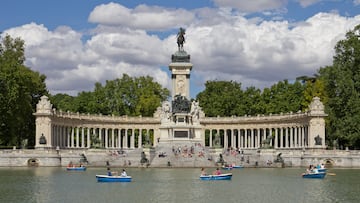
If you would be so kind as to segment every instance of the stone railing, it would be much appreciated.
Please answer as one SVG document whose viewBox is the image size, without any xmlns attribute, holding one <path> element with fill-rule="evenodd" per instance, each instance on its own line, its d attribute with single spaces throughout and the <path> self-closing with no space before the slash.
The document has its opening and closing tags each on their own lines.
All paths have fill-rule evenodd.
<svg viewBox="0 0 360 203">
<path fill-rule="evenodd" d="M 88 120 L 92 121 L 111 122 L 116 122 L 137 123 L 160 123 L 160 121 L 158 118 L 150 117 L 145 117 L 139 116 L 135 117 L 130 117 L 126 115 L 120 116 L 110 115 L 94 114 L 90 114 L 78 113 L 68 112 L 56 111 L 56 109 L 53 109 L 53 113 L 52 116 L 62 119 L 69 119 Z"/>
<path fill-rule="evenodd" d="M 302 119 L 310 116 L 308 112 L 305 113 L 301 112 L 294 113 L 290 112 L 290 113 L 283 114 L 283 113 L 279 114 L 275 114 L 263 115 L 265 114 L 255 116 L 251 116 L 247 115 L 239 117 L 235 116 L 229 117 L 208 117 L 202 118 L 201 117 L 200 122 L 205 123 L 216 123 L 221 122 L 232 123 L 236 123 L 243 122 L 241 123 L 252 122 L 265 122 L 274 121 L 293 120 Z"/>
</svg>

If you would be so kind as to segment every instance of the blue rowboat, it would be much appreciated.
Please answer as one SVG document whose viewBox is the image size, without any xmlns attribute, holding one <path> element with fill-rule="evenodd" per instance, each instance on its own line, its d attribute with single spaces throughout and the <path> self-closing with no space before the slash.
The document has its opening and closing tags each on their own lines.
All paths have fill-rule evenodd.
<svg viewBox="0 0 360 203">
<path fill-rule="evenodd" d="M 98 182 L 130 182 L 132 181 L 132 177 L 130 176 L 116 176 L 100 175 L 96 175 L 96 178 Z"/>
<path fill-rule="evenodd" d="M 318 172 L 327 172 L 327 169 L 325 168 L 318 168 L 318 170 L 317 168 Z"/>
<path fill-rule="evenodd" d="M 319 172 L 315 173 L 303 173 L 302 176 L 304 178 L 308 178 L 319 179 L 323 179 L 326 175 L 326 173 L 324 172 Z"/>
<path fill-rule="evenodd" d="M 86 167 L 84 166 L 80 166 L 78 167 L 67 167 L 67 171 L 85 171 L 86 169 Z"/>
<path fill-rule="evenodd" d="M 232 173 L 226 173 L 228 174 L 212 175 L 202 175 L 200 176 L 200 180 L 231 180 L 232 176 Z"/>
<path fill-rule="evenodd" d="M 232 170 L 233 167 L 231 166 L 222 166 L 222 169 L 225 170 Z"/>
<path fill-rule="evenodd" d="M 236 165 L 231 167 L 235 168 L 244 168 L 244 166 L 240 165 Z"/>
</svg>

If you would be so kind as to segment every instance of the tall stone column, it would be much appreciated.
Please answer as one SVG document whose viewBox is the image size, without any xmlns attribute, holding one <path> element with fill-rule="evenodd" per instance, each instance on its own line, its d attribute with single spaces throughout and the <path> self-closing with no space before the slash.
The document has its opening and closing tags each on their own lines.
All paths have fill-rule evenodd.
<svg viewBox="0 0 360 203">
<path fill-rule="evenodd" d="M 190 56 L 187 52 L 183 50 L 179 50 L 174 54 L 172 56 L 172 61 L 169 65 L 169 70 L 171 71 L 172 75 L 172 99 L 173 97 L 174 99 L 175 95 L 180 95 L 185 97 L 190 100 L 190 72 L 193 66 L 190 62 Z"/>
<path fill-rule="evenodd" d="M 284 144 L 284 139 L 283 134 L 284 130 L 282 126 L 280 129 L 280 148 L 283 148 L 284 147 L 283 142 Z"/>
<path fill-rule="evenodd" d="M 261 130 L 259 127 L 257 130 L 257 139 L 256 148 L 260 148 L 261 147 L 260 138 L 261 134 Z"/>
<path fill-rule="evenodd" d="M 108 148 L 109 144 L 109 143 L 108 140 L 109 142 L 108 134 L 108 130 L 110 129 L 106 128 L 105 129 L 105 148 Z"/>
<path fill-rule="evenodd" d="M 130 146 L 132 149 L 135 148 L 135 130 L 133 129 L 131 129 L 132 133 L 131 134 L 131 142 L 130 140 L 131 144 Z"/>
<path fill-rule="evenodd" d="M 88 126 L 87 131 L 87 143 L 86 147 L 89 148 L 90 148 L 91 144 L 90 137 L 90 129 Z"/>
<path fill-rule="evenodd" d="M 248 140 L 247 129 L 244 129 L 244 148 L 247 149 L 248 147 Z"/>
<path fill-rule="evenodd" d="M 78 148 L 79 146 L 79 140 L 80 128 L 78 127 L 76 127 L 76 146 L 74 147 Z"/>
<path fill-rule="evenodd" d="M 138 144 L 138 148 L 142 148 L 142 130 L 140 127 L 139 131 Z"/>
</svg>

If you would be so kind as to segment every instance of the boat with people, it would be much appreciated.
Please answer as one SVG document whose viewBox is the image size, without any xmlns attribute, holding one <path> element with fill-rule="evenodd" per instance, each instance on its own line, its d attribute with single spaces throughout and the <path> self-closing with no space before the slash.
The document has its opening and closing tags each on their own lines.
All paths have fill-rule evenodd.
<svg viewBox="0 0 360 203">
<path fill-rule="evenodd" d="M 231 180 L 232 176 L 232 173 L 225 173 L 227 174 L 211 175 L 202 175 L 200 176 L 200 180 Z"/>
<path fill-rule="evenodd" d="M 241 165 L 234 165 L 236 166 L 232 166 L 232 168 L 238 168 L 236 169 L 243 168 L 245 167 Z"/>
<path fill-rule="evenodd" d="M 114 176 L 110 175 L 112 176 L 106 175 L 96 175 L 96 178 L 98 182 L 130 182 L 132 181 L 132 177 L 130 176 L 124 176 L 118 175 Z"/>
<path fill-rule="evenodd" d="M 86 169 L 86 167 L 84 166 L 67 166 L 66 170 L 67 168 L 67 171 L 85 171 Z"/>
<path fill-rule="evenodd" d="M 321 166 L 320 164 L 316 166 L 312 165 L 309 165 L 309 168 L 307 168 L 305 173 L 302 174 L 302 177 L 305 178 L 312 178 L 323 179 L 326 175 L 327 173 L 325 168 L 323 164 Z"/>
<path fill-rule="evenodd" d="M 321 179 L 325 178 L 326 174 L 326 172 L 312 172 L 308 173 L 303 173 L 302 176 L 304 178 L 310 178 L 317 179 Z"/>
</svg>

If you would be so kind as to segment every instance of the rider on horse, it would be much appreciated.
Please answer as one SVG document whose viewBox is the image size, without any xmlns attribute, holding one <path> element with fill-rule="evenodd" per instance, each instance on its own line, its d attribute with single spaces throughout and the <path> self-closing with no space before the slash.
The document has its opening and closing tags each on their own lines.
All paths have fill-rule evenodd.
<svg viewBox="0 0 360 203">
<path fill-rule="evenodd" d="M 180 49 L 183 50 L 183 44 L 185 43 L 185 39 L 184 34 L 185 36 L 185 30 L 184 28 L 180 28 L 180 30 L 177 35 L 177 42 L 179 50 L 180 52 Z"/>
</svg>

